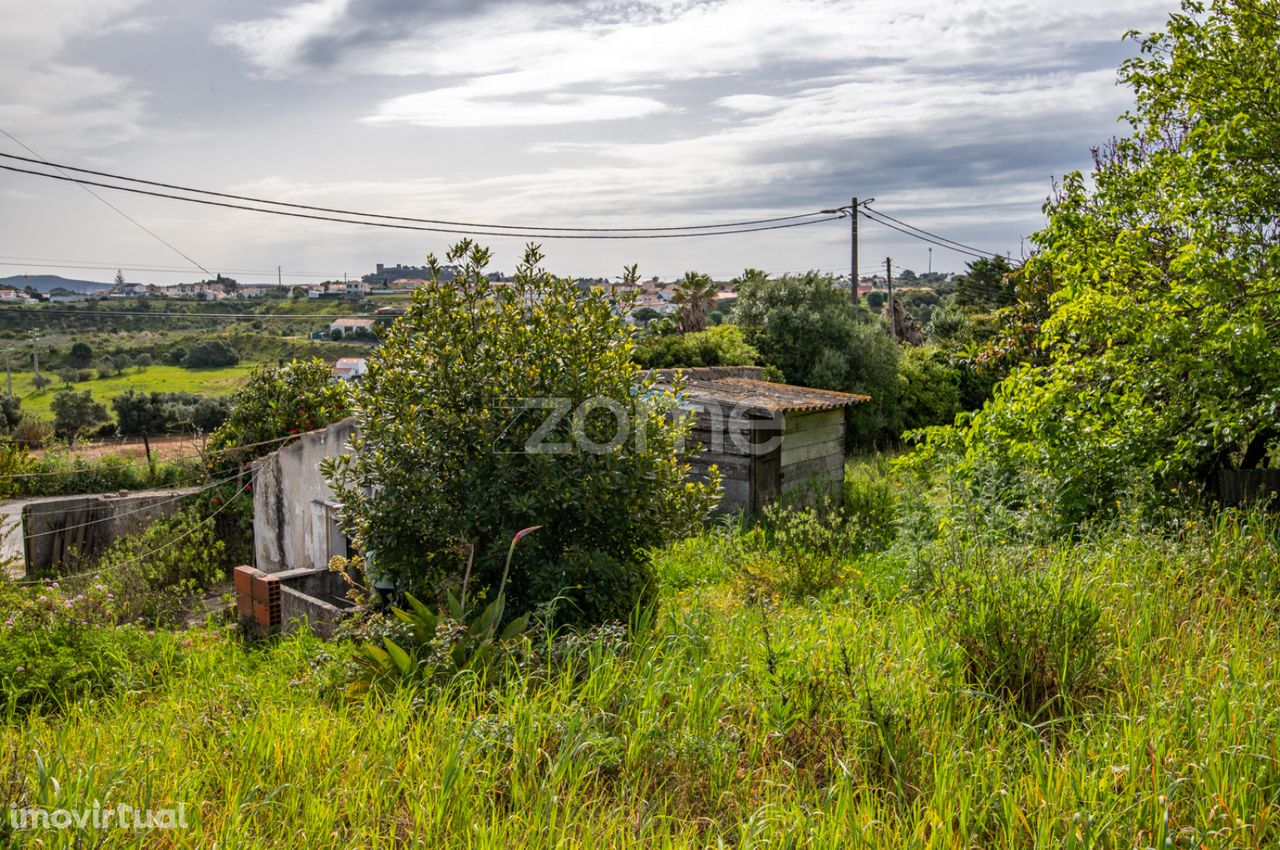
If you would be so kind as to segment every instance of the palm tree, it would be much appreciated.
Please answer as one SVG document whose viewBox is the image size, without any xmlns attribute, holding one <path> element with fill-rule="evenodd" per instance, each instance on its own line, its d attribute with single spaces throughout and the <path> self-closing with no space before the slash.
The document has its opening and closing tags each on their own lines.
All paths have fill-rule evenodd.
<svg viewBox="0 0 1280 850">
<path fill-rule="evenodd" d="M 680 305 L 679 317 L 681 332 L 692 332 L 701 331 L 706 328 L 708 311 L 716 299 L 718 288 L 709 275 L 691 271 L 686 273 L 677 286 L 674 298 L 674 302 Z"/>
</svg>

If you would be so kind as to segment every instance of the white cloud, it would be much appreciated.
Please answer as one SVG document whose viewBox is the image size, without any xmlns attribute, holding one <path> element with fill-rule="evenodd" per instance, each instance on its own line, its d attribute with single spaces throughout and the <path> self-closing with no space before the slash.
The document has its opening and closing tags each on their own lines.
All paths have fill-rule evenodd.
<svg viewBox="0 0 1280 850">
<path fill-rule="evenodd" d="M 103 146 L 140 135 L 145 97 L 126 79 L 76 61 L 68 48 L 75 40 L 99 35 L 103 29 L 139 4 L 142 0 L 47 0 L 35 11 L 31 5 L 12 2 L 0 4 L 0 89 L 0 125 L 34 143 L 47 141 L 59 146 Z"/>
<path fill-rule="evenodd" d="M 659 101 L 649 98 L 614 95 L 584 95 L 550 94 L 538 100 L 489 97 L 466 86 L 404 96 L 383 103 L 376 114 L 363 119 L 368 124 L 402 123 L 438 127 L 532 126 L 614 120 L 647 116 L 666 111 L 667 107 Z"/>
</svg>

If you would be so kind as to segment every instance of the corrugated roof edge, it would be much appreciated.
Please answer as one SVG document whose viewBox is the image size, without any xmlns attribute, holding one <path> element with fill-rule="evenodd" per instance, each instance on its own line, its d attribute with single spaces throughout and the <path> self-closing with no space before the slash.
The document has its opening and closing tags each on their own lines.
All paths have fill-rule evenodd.
<svg viewBox="0 0 1280 850">
<path fill-rule="evenodd" d="M 834 409 L 868 401 L 870 397 L 865 395 L 762 381 L 763 369 L 759 367 L 696 367 L 698 368 L 654 370 L 655 382 L 660 385 L 671 385 L 677 372 L 683 373 L 685 378 L 684 393 L 694 407 L 712 404 L 737 406 L 743 405 L 769 411 L 817 411 Z"/>
</svg>

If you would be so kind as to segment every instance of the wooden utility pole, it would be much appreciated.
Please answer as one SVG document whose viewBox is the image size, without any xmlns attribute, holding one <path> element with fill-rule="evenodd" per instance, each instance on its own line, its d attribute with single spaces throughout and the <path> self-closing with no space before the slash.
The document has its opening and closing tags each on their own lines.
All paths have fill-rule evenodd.
<svg viewBox="0 0 1280 850">
<path fill-rule="evenodd" d="M 892 265 L 891 258 L 886 258 L 886 278 L 888 294 L 888 302 L 890 317 L 890 327 L 892 338 L 897 342 L 896 313 L 896 309 L 893 290 Z"/>
<path fill-rule="evenodd" d="M 858 220 L 859 214 L 858 199 L 855 195 L 851 200 L 850 218 L 851 222 L 851 258 L 850 275 L 851 295 L 852 303 L 856 306 L 859 301 L 858 285 L 859 281 L 858 268 L 858 239 L 859 235 Z"/>
<path fill-rule="evenodd" d="M 38 336 L 38 332 L 33 329 L 32 332 L 32 344 L 33 368 L 34 376 L 38 379 L 40 374 L 39 369 L 37 344 Z"/>
</svg>

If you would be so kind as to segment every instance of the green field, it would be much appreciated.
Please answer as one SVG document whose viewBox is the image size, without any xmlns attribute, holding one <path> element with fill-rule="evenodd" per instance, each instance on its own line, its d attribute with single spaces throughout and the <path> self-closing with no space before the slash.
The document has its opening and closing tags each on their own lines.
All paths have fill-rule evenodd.
<svg viewBox="0 0 1280 850">
<path fill-rule="evenodd" d="M 187 369 L 179 366 L 155 365 L 141 369 L 130 367 L 120 374 L 108 378 L 94 379 L 70 385 L 75 391 L 89 390 L 97 400 L 109 405 L 111 399 L 131 389 L 141 392 L 188 392 L 214 396 L 229 395 L 244 381 L 256 364 L 242 364 L 236 366 L 213 369 Z M 54 381 L 42 391 L 36 391 L 31 382 L 33 372 L 13 372 L 13 390 L 22 400 L 22 408 L 43 417 L 50 417 L 52 400 L 59 389 L 66 385 L 56 375 L 47 374 Z"/>
</svg>

